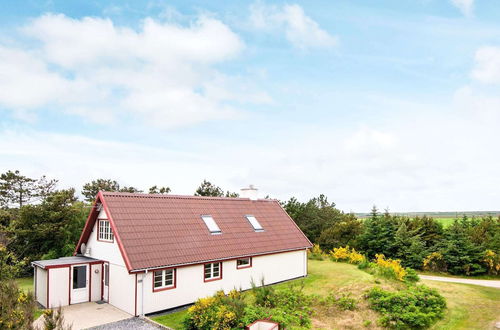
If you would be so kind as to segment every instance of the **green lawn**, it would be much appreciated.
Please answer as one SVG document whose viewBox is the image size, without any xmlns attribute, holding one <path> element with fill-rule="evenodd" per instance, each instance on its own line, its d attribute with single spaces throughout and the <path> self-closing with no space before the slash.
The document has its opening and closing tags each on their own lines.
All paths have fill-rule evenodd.
<svg viewBox="0 0 500 330">
<path fill-rule="evenodd" d="M 323 261 L 309 260 L 309 275 L 306 279 L 293 281 L 299 283 L 304 280 L 306 293 L 322 295 L 326 295 L 330 292 L 346 293 L 351 292 L 352 296 L 358 299 L 358 309 L 354 311 L 344 311 L 332 315 L 319 312 L 313 316 L 313 329 L 354 329 L 363 328 L 363 322 L 371 321 L 370 329 L 380 329 L 376 324 L 379 315 L 370 309 L 362 298 L 364 291 L 375 285 L 379 285 L 385 288 L 396 288 L 402 285 L 391 281 L 378 279 L 350 264 Z M 444 319 L 440 320 L 432 329 L 486 329 L 491 328 L 495 321 L 500 321 L 500 290 L 498 289 L 451 283 L 424 281 L 426 285 L 435 288 L 446 298 L 448 306 Z M 182 311 L 152 318 L 156 321 L 175 329 L 183 329 L 182 320 L 188 311 Z M 288 285 L 286 282 L 275 286 L 279 288 Z"/>
<path fill-rule="evenodd" d="M 494 329 L 494 323 L 500 321 L 500 289 L 461 284 L 423 280 L 423 282 L 430 287 L 437 289 L 446 299 L 448 308 L 445 317 L 431 329 Z"/>
<path fill-rule="evenodd" d="M 31 291 L 33 292 L 33 277 L 28 277 L 24 278 L 20 278 L 16 279 L 16 283 L 18 284 L 19 288 L 26 292 Z"/>
<path fill-rule="evenodd" d="M 157 322 L 165 325 L 171 328 L 176 329 L 183 329 L 183 322 L 184 318 L 187 313 L 187 309 L 180 311 L 177 312 L 164 315 L 155 317 L 152 317 L 153 320 Z"/>
</svg>

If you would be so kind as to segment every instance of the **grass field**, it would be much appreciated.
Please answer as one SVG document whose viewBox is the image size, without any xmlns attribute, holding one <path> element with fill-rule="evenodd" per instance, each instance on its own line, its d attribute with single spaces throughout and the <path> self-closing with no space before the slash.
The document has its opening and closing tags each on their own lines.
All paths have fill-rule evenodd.
<svg viewBox="0 0 500 330">
<path fill-rule="evenodd" d="M 442 227 L 446 228 L 452 224 L 454 222 L 455 218 L 436 218 L 434 219 L 439 222 L 444 226 Z"/>
<path fill-rule="evenodd" d="M 33 278 L 31 277 L 28 277 L 24 278 L 20 278 L 16 279 L 16 281 L 20 289 L 26 292 L 30 291 L 33 292 Z M 37 309 L 35 312 L 34 319 L 37 319 L 43 312 L 43 310 L 41 309 Z"/>
<path fill-rule="evenodd" d="M 309 260 L 309 276 L 303 280 L 298 280 L 293 282 L 304 281 L 306 292 L 311 294 L 326 295 L 332 291 L 339 293 L 346 292 L 351 292 L 353 297 L 359 300 L 359 308 L 354 311 L 346 311 L 335 313 L 322 313 L 320 309 L 313 317 L 313 329 L 354 329 L 365 328 L 362 324 L 366 321 L 370 321 L 369 329 L 380 329 L 376 324 L 379 315 L 369 309 L 362 297 L 365 290 L 375 285 L 379 285 L 386 288 L 401 286 L 395 282 L 377 279 L 353 265 L 328 261 Z M 500 321 L 500 290 L 476 286 L 442 282 L 424 281 L 426 285 L 435 288 L 446 298 L 448 306 L 444 319 L 440 320 L 432 329 L 491 329 L 495 321 Z M 182 320 L 186 314 L 186 310 L 152 318 L 156 321 L 175 329 L 183 329 Z M 279 288 L 288 285 L 286 282 L 275 286 Z"/>
</svg>

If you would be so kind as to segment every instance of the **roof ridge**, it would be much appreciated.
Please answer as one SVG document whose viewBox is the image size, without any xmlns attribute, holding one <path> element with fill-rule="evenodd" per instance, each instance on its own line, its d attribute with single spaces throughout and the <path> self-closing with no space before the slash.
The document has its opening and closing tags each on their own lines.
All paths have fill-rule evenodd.
<svg viewBox="0 0 500 330">
<path fill-rule="evenodd" d="M 216 200 L 239 201 L 264 201 L 262 202 L 271 201 L 279 201 L 276 199 L 263 199 L 251 200 L 250 198 L 238 197 L 229 197 L 207 196 L 180 195 L 166 194 L 157 194 L 139 193 L 119 192 L 115 192 L 101 191 L 104 196 L 131 197 L 148 198 L 157 198 L 180 199 L 189 199 L 212 200 Z"/>
</svg>

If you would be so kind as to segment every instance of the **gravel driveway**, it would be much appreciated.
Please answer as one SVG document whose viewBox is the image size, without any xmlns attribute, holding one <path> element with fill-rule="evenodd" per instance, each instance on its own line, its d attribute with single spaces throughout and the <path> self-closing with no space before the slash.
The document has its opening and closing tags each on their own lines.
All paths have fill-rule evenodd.
<svg viewBox="0 0 500 330">
<path fill-rule="evenodd" d="M 152 330 L 165 329 L 165 328 L 148 322 L 141 318 L 137 317 L 133 317 L 127 319 L 115 322 L 102 325 L 95 327 L 89 328 L 86 330 L 127 330 L 131 329 L 138 330 Z"/>
</svg>

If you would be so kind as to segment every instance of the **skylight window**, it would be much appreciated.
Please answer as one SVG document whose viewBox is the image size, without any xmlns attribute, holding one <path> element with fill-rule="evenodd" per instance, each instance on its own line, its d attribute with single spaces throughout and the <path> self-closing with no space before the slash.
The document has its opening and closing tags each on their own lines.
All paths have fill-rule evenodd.
<svg viewBox="0 0 500 330">
<path fill-rule="evenodd" d="M 248 220 L 256 232 L 257 231 L 261 231 L 265 230 L 263 228 L 257 220 L 253 215 L 246 215 L 247 220 Z"/>
<path fill-rule="evenodd" d="M 215 234 L 221 233 L 221 231 L 220 229 L 214 220 L 212 216 L 208 215 L 202 215 L 201 217 L 208 229 L 209 229 L 210 233 Z"/>
</svg>

